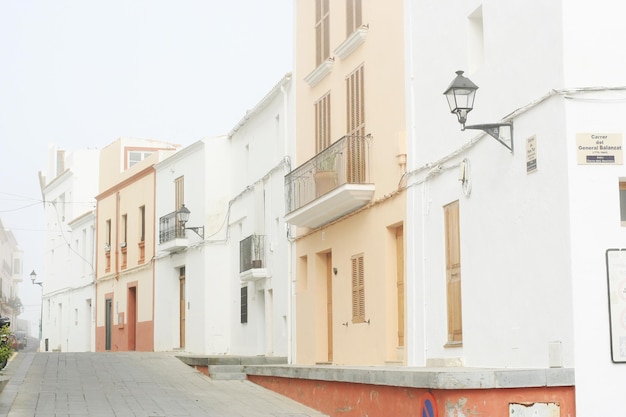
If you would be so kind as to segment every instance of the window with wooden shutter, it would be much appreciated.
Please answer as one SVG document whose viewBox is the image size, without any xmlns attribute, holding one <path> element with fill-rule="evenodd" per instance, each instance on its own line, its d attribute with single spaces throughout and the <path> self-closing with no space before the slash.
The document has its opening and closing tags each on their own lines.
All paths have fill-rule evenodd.
<svg viewBox="0 0 626 417">
<path fill-rule="evenodd" d="M 316 66 L 318 66 L 324 62 L 330 55 L 329 28 L 329 0 L 316 0 L 315 15 L 315 26 L 316 48 Z"/>
<path fill-rule="evenodd" d="M 240 288 L 240 323 L 244 324 L 248 322 L 248 288 L 249 287 L 245 286 Z"/>
<path fill-rule="evenodd" d="M 331 142 L 330 135 L 330 118 L 331 114 L 330 91 L 315 103 L 315 127 L 316 149 L 317 154 L 329 146 Z"/>
<path fill-rule="evenodd" d="M 351 258 L 352 270 L 352 323 L 360 323 L 365 322 L 365 296 L 364 273 L 364 258 L 362 254 L 356 255 Z"/>
<path fill-rule="evenodd" d="M 179 177 L 174 180 L 175 188 L 175 210 L 178 211 L 182 206 L 185 202 L 184 197 L 184 176 L 180 176 L 182 177 Z"/>
<path fill-rule="evenodd" d="M 362 25 L 362 9 L 361 0 L 346 0 L 346 36 L 349 36 L 351 34 Z"/>
<path fill-rule="evenodd" d="M 461 269 L 460 246 L 459 209 L 459 201 L 448 204 L 444 207 L 445 233 L 446 267 L 447 303 L 448 329 L 448 346 L 459 346 L 462 342 L 462 330 Z"/>
<path fill-rule="evenodd" d="M 365 116 L 364 83 L 364 67 L 362 64 L 359 68 L 349 75 L 346 79 L 347 115 L 347 142 L 348 150 L 347 173 L 347 179 L 349 183 L 362 183 L 366 181 L 365 170 L 365 143 L 363 139 L 365 136 Z"/>
</svg>

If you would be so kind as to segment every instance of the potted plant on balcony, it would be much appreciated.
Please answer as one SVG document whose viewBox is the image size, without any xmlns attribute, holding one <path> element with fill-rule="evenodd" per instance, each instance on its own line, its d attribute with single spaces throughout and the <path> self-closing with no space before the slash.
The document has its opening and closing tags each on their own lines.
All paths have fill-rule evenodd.
<svg viewBox="0 0 626 417">
<path fill-rule="evenodd" d="M 324 155 L 320 155 L 320 159 L 316 163 L 315 181 L 316 189 L 316 196 L 318 197 L 336 188 L 337 184 L 337 179 L 336 158 L 337 154 L 333 152 L 328 152 Z"/>
</svg>

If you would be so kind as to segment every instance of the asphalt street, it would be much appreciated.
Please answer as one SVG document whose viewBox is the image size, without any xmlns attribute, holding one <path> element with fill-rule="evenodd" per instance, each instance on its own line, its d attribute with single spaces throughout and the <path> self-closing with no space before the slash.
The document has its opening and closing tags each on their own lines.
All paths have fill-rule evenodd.
<svg viewBox="0 0 626 417">
<path fill-rule="evenodd" d="M 321 417 L 325 415 L 292 400 L 247 381 L 229 381 L 213 380 L 176 359 L 172 354 L 131 352 L 83 353 L 36 352 L 20 351 L 0 374 L 10 377 L 9 381 L 0 394 L 0 416 L 15 417 L 243 417 Z"/>
</svg>

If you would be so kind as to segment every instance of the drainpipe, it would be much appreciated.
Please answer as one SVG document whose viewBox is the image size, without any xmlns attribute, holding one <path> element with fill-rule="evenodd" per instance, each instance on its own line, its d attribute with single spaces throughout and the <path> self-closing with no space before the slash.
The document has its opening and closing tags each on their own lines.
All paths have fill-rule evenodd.
<svg viewBox="0 0 626 417">
<path fill-rule="evenodd" d="M 289 364 L 295 363 L 293 346 L 294 340 L 294 333 L 295 313 L 294 304 L 295 290 L 293 272 L 293 243 L 289 238 L 292 226 L 285 222 L 287 229 L 287 257 L 288 261 L 287 266 L 288 301 L 287 312 L 287 335 L 288 340 L 287 351 L 287 360 Z M 285 158 L 284 169 L 286 174 L 291 171 L 291 152 L 289 138 L 289 125 L 290 121 L 289 114 L 289 110 L 288 95 L 285 89 L 285 83 L 281 83 L 280 90 L 283 98 L 284 142 L 284 151 L 288 158 Z"/>
</svg>

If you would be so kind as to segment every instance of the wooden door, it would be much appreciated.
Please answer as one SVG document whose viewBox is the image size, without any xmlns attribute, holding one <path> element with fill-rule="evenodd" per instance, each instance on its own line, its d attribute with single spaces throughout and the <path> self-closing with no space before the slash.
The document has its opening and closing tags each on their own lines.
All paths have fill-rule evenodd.
<svg viewBox="0 0 626 417">
<path fill-rule="evenodd" d="M 404 260 L 403 228 L 402 226 L 401 226 L 396 229 L 396 246 L 397 268 L 397 292 L 398 314 L 397 321 L 398 319 L 398 346 L 402 348 L 405 344 L 405 303 Z"/>
<path fill-rule="evenodd" d="M 112 330 L 111 332 L 112 326 L 112 299 L 108 298 L 105 301 L 105 350 L 110 351 L 112 343 L 111 342 Z"/>
<path fill-rule="evenodd" d="M 184 268 L 181 268 L 179 279 L 179 323 L 180 333 L 179 331 L 180 348 L 185 348 L 185 331 L 186 309 L 186 300 L 185 287 L 186 281 Z"/>
<path fill-rule="evenodd" d="M 136 336 L 137 314 L 137 287 L 128 287 L 128 315 L 127 319 L 128 323 L 128 350 L 132 351 L 136 350 Z"/>
<path fill-rule="evenodd" d="M 326 254 L 326 281 L 327 313 L 327 328 L 328 350 L 328 362 L 333 362 L 333 317 L 332 294 L 332 255 L 330 252 Z"/>
<path fill-rule="evenodd" d="M 446 275 L 447 297 L 448 329 L 448 344 L 462 344 L 462 313 L 461 290 L 461 269 L 460 246 L 459 209 L 459 203 L 456 201 L 444 207 L 446 242 Z"/>
</svg>

